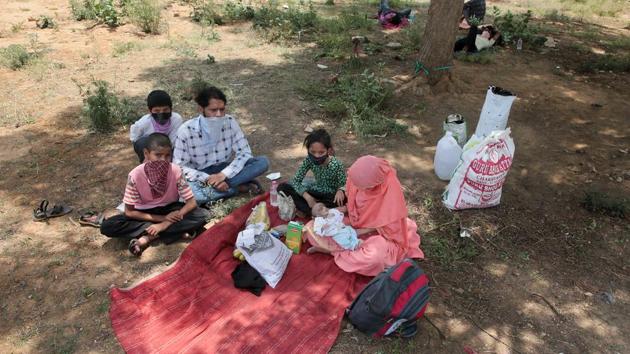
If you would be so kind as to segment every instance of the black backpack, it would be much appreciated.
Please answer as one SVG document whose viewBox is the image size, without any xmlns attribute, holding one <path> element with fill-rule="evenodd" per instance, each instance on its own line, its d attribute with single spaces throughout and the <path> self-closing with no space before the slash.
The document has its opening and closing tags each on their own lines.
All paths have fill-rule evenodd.
<svg viewBox="0 0 630 354">
<path fill-rule="evenodd" d="M 360 331 L 373 337 L 379 338 L 387 335 L 397 334 L 403 337 L 411 337 L 417 333 L 417 319 L 422 317 L 427 307 L 430 294 L 428 277 L 412 259 L 405 259 L 399 263 L 376 276 L 361 292 L 346 311 L 349 321 Z"/>
</svg>

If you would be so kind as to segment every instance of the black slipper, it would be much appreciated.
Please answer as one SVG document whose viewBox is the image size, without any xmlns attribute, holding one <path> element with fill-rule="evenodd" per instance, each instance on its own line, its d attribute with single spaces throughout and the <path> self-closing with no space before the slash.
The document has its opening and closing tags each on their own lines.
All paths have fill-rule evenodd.
<svg viewBox="0 0 630 354">
<path fill-rule="evenodd" d="M 45 221 L 50 218 L 60 217 L 69 213 L 74 209 L 68 206 L 60 205 L 54 205 L 52 209 L 48 210 L 49 203 L 48 200 L 42 200 L 39 207 L 33 211 L 33 219 L 36 221 Z"/>
</svg>

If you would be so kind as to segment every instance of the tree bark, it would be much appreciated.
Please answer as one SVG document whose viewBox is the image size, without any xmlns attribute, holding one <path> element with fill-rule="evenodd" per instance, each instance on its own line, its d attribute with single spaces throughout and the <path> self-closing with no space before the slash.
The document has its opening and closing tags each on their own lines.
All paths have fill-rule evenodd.
<svg viewBox="0 0 630 354">
<path fill-rule="evenodd" d="M 428 20 L 424 32 L 422 43 L 420 50 L 419 60 L 425 69 L 420 70 L 419 75 L 426 76 L 430 86 L 434 86 L 444 78 L 450 78 L 451 68 L 438 70 L 440 68 L 451 67 L 453 63 L 453 50 L 456 36 L 458 29 L 458 21 L 462 13 L 464 0 L 431 0 L 428 15 Z"/>
</svg>

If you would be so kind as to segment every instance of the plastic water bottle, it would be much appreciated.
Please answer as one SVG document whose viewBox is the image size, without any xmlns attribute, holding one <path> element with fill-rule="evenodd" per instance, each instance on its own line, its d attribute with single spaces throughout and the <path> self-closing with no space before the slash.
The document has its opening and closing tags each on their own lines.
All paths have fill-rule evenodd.
<svg viewBox="0 0 630 354">
<path fill-rule="evenodd" d="M 516 49 L 519 51 L 522 50 L 523 42 L 522 38 L 519 38 L 516 45 Z"/>
<path fill-rule="evenodd" d="M 436 175 L 442 180 L 446 181 L 450 180 L 459 162 L 463 150 L 453 136 L 452 131 L 446 131 L 445 134 L 438 142 L 434 159 L 434 167 Z"/>
<path fill-rule="evenodd" d="M 279 206 L 278 205 L 278 194 L 277 190 L 278 184 L 277 180 L 273 180 L 271 184 L 270 197 L 270 204 L 275 207 Z"/>
</svg>

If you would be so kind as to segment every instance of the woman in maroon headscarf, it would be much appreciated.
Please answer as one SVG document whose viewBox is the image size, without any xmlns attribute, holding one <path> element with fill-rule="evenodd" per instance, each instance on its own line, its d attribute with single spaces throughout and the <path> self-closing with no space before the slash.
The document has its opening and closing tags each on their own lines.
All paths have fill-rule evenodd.
<svg viewBox="0 0 630 354">
<path fill-rule="evenodd" d="M 308 224 L 306 234 L 309 241 L 314 246 L 314 250 L 332 254 L 337 265 L 346 272 L 354 272 L 365 275 L 372 276 L 376 275 L 388 267 L 396 264 L 404 258 L 424 258 L 424 254 L 420 249 L 420 238 L 417 232 L 417 226 L 415 222 L 407 217 L 407 209 L 401 186 L 394 169 L 386 160 L 373 156 L 368 155 L 360 158 L 349 168 L 346 186 L 348 200 L 346 207 L 341 207 L 340 211 L 347 212 L 347 217 L 344 222 L 356 229 L 363 240 L 356 250 L 345 250 L 340 247 L 329 237 L 319 237 L 312 232 L 312 223 Z"/>
</svg>

